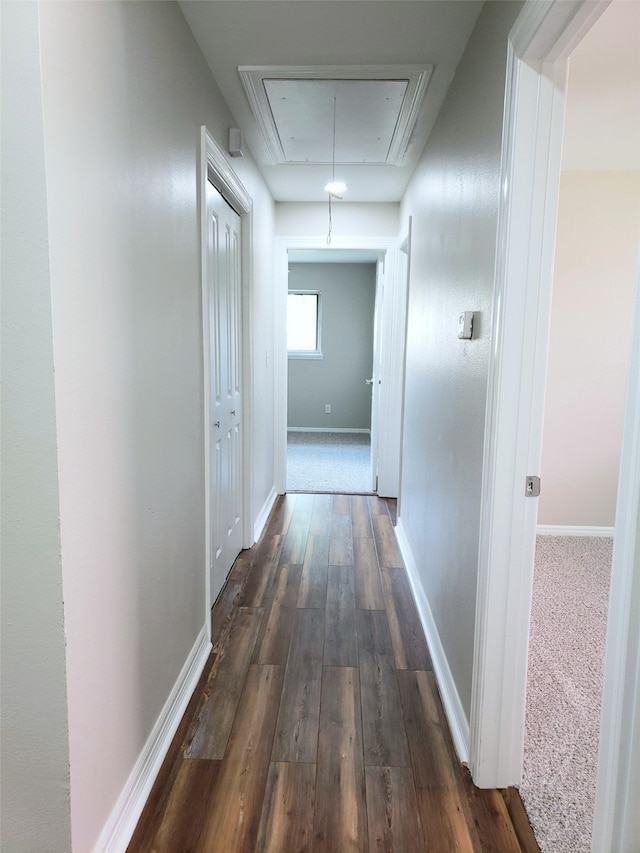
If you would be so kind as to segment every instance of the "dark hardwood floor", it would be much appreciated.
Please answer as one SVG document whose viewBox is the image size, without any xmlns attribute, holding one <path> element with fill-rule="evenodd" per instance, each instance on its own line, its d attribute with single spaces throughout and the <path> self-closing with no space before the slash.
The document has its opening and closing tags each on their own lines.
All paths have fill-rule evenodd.
<svg viewBox="0 0 640 853">
<path fill-rule="evenodd" d="M 362 851 L 452 853 L 456 851 L 537 851 L 516 791 L 489 791 L 476 789 L 454 752 L 426 645 L 393 530 L 395 502 L 367 496 L 297 494 L 279 498 L 260 543 L 239 556 L 212 613 L 214 649 L 129 845 L 129 853 L 227 853 L 259 851 L 278 853 Z"/>
</svg>

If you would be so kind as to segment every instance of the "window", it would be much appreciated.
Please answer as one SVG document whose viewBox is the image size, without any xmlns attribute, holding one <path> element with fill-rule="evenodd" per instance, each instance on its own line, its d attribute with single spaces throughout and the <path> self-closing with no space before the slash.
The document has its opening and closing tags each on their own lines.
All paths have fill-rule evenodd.
<svg viewBox="0 0 640 853">
<path fill-rule="evenodd" d="M 322 358 L 321 343 L 321 305 L 320 292 L 314 291 L 289 291 L 287 302 L 287 348 L 290 357 L 299 358 Z"/>
</svg>

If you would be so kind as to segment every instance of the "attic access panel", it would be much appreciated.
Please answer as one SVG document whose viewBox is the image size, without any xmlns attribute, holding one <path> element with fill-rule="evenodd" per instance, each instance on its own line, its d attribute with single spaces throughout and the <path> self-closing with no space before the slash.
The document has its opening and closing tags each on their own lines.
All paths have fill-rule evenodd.
<svg viewBox="0 0 640 853">
<path fill-rule="evenodd" d="M 336 162 L 340 164 L 369 163 L 386 163 L 409 81 L 333 80 L 282 80 L 264 79 L 264 86 L 278 136 L 278 140 L 286 163 L 307 163 L 328 164 L 332 162 L 334 97 L 336 110 Z"/>
<path fill-rule="evenodd" d="M 432 66 L 392 66 L 366 67 L 350 66 L 338 68 L 296 68 L 240 67 L 239 71 L 257 121 L 261 128 L 274 164 L 327 164 L 332 162 L 333 120 L 334 96 L 336 100 L 336 164 L 401 164 L 415 124 L 431 72 Z"/>
</svg>

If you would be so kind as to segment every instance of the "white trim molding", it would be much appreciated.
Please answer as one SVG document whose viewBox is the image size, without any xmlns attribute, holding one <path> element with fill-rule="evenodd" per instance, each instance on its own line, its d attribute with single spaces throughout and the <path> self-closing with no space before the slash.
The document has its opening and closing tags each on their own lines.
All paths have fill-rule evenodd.
<svg viewBox="0 0 640 853">
<path fill-rule="evenodd" d="M 402 519 L 398 517 L 395 533 L 405 565 L 410 584 L 433 664 L 435 674 L 456 752 L 462 763 L 469 763 L 469 723 L 459 696 L 426 594 L 420 581 L 416 562 L 402 523 Z"/>
<path fill-rule="evenodd" d="M 316 432 L 329 433 L 337 433 L 366 434 L 370 434 L 370 429 L 362 428 L 347 428 L 325 427 L 295 427 L 287 426 L 287 432 L 312 433 Z"/>
<path fill-rule="evenodd" d="M 314 165 L 331 163 L 329 159 L 323 158 L 312 161 L 291 159 L 287 157 L 273 112 L 265 82 L 281 81 L 326 80 L 332 83 L 353 81 L 402 81 L 407 84 L 385 159 L 371 161 L 379 164 L 402 165 L 408 145 L 414 132 L 419 113 L 433 69 L 433 65 L 317 66 L 301 66 L 239 66 L 238 72 L 256 120 L 260 128 L 273 165 L 281 164 Z M 350 161 L 339 158 L 338 163 L 343 164 Z"/>
<path fill-rule="evenodd" d="M 606 651 L 605 655 L 597 781 L 592 842 L 593 853 L 604 851 L 632 851 L 638 849 L 640 822 L 637 811 L 640 800 L 640 635 L 640 469 L 640 261 L 639 257 L 627 390 L 625 418 L 617 499 L 615 536 L 612 559 Z"/>
<path fill-rule="evenodd" d="M 258 515 L 254 525 L 253 537 L 255 543 L 259 540 L 266 525 L 271 511 L 277 497 L 277 493 L 274 486 L 271 490 Z"/>
<path fill-rule="evenodd" d="M 546 525 L 538 524 L 536 530 L 537 535 L 544 536 L 571 537 L 596 537 L 600 538 L 613 537 L 615 532 L 615 527 L 599 526 L 582 526 L 560 525 Z"/>
<path fill-rule="evenodd" d="M 187 658 L 168 698 L 103 829 L 94 849 L 94 853 L 121 853 L 126 850 L 168 750 L 200 678 L 212 647 L 209 637 L 209 628 L 204 624 Z"/>
<path fill-rule="evenodd" d="M 522 771 L 528 639 L 538 501 L 525 496 L 525 477 L 540 473 L 543 416 L 557 202 L 560 171 L 567 56 L 608 4 L 586 0 L 527 0 L 509 37 L 502 147 L 501 194 L 498 219 L 492 349 L 490 358 L 484 452 L 471 719 L 470 766 L 474 782 L 481 787 L 503 787 L 519 784 Z"/>
</svg>

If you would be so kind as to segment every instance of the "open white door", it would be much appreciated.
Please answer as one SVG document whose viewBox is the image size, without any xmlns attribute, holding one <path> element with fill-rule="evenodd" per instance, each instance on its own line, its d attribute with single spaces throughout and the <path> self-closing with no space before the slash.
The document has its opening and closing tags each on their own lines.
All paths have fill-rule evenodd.
<svg viewBox="0 0 640 853">
<path fill-rule="evenodd" d="M 367 381 L 371 388 L 371 425 L 370 429 L 371 445 L 371 491 L 378 492 L 379 435 L 381 369 L 381 331 L 383 311 L 382 311 L 384 287 L 384 255 L 378 259 L 376 270 L 376 290 L 374 314 L 373 353 L 371 379 Z"/>
<path fill-rule="evenodd" d="M 377 465 L 377 492 L 380 496 L 398 498 L 399 490 L 403 397 L 407 283 L 405 261 L 399 262 L 399 241 L 395 240 L 393 246 L 382 255 L 378 263 L 376 298 L 375 363 L 377 403 L 375 433 Z"/>
</svg>

